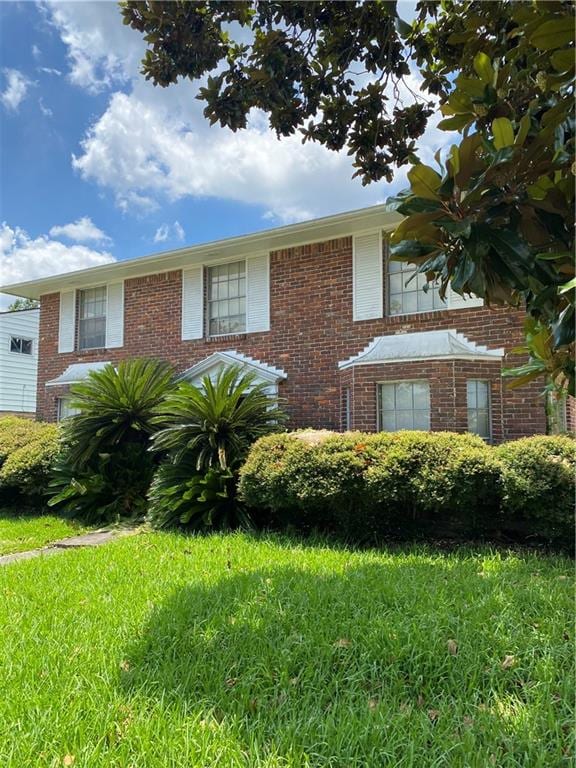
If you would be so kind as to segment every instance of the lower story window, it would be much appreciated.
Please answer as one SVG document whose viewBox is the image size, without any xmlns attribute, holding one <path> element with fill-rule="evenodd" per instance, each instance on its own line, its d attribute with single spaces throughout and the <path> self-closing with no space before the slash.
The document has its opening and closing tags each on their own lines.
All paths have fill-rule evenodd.
<svg viewBox="0 0 576 768">
<path fill-rule="evenodd" d="M 489 383 L 484 380 L 467 380 L 467 399 L 468 431 L 486 439 L 491 438 L 490 421 L 490 396 Z"/>
<path fill-rule="evenodd" d="M 402 381 L 391 383 L 384 383 L 379 385 L 379 426 L 382 431 L 417 430 L 430 430 L 430 392 L 429 383 L 424 381 Z"/>
<path fill-rule="evenodd" d="M 62 397 L 58 398 L 57 405 L 57 415 L 58 421 L 62 421 L 62 420 L 75 415 L 79 413 L 79 409 L 73 408 L 71 405 L 71 397 Z"/>
</svg>

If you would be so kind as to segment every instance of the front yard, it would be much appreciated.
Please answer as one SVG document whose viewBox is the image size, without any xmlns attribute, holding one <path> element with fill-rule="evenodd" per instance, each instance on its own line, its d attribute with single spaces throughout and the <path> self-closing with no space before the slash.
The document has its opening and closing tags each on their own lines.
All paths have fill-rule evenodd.
<svg viewBox="0 0 576 768">
<path fill-rule="evenodd" d="M 558 766 L 571 764 L 573 681 L 572 563 L 563 557 L 481 550 L 443 553 L 423 548 L 361 552 L 276 538 L 225 535 L 197 538 L 155 533 L 120 540 L 97 549 L 63 552 L 57 556 L 1 567 L 0 660 L 0 765 L 5 766 L 157 767 L 334 768 L 440 766 L 479 768 L 487 766 Z"/>
</svg>

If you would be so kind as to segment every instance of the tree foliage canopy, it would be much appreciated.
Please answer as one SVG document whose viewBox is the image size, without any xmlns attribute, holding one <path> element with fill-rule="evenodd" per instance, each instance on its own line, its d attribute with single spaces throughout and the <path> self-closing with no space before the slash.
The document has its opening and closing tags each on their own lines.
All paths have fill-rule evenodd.
<svg viewBox="0 0 576 768">
<path fill-rule="evenodd" d="M 488 304 L 526 305 L 530 318 L 526 336 L 529 361 L 523 368 L 520 383 L 543 373 L 574 388 L 574 271 L 573 267 L 574 139 L 574 3 L 551 0 L 481 1 L 421 0 L 411 24 L 399 18 L 396 2 L 159 2 L 131 0 L 122 4 L 123 21 L 143 33 L 147 46 L 142 72 L 157 85 L 167 86 L 182 77 L 200 81 L 197 97 L 204 102 L 206 119 L 236 130 L 246 127 L 251 109 L 262 109 L 280 138 L 301 130 L 304 141 L 314 140 L 333 150 L 347 150 L 363 183 L 392 179 L 396 167 L 411 163 L 409 191 L 393 200 L 391 205 L 407 217 L 394 236 L 393 258 L 412 262 L 432 280 L 439 280 L 443 294 L 450 282 L 455 291 L 483 296 Z M 460 134 L 446 157 L 438 157 L 438 168 L 426 167 L 418 159 L 418 141 L 437 108 L 444 114 L 439 128 Z M 421 92 L 414 92 L 412 72 L 422 81 Z"/>
</svg>

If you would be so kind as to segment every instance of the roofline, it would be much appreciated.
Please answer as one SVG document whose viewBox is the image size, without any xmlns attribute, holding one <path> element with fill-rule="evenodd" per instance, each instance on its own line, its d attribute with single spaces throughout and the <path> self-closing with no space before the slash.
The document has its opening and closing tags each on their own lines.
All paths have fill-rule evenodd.
<svg viewBox="0 0 576 768">
<path fill-rule="evenodd" d="M 223 259 L 230 256 L 244 257 L 250 254 L 286 248 L 348 236 L 363 230 L 379 228 L 390 231 L 403 219 L 400 215 L 390 210 L 386 204 L 382 204 L 311 220 L 260 231 L 251 234 L 231 237 L 200 244 L 89 268 L 24 282 L 0 286 L 0 292 L 20 297 L 37 298 L 44 294 L 106 282 L 177 270 L 189 265 Z"/>
</svg>

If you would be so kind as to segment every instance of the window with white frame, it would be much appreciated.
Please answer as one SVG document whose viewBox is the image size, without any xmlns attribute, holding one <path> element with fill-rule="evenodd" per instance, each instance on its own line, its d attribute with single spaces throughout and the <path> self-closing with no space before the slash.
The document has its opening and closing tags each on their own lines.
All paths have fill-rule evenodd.
<svg viewBox="0 0 576 768">
<path fill-rule="evenodd" d="M 484 380 L 467 380 L 467 401 L 468 431 L 481 437 L 487 440 L 491 438 L 490 411 L 490 391 L 489 382 Z"/>
<path fill-rule="evenodd" d="M 430 390 L 429 383 L 425 381 L 401 381 L 379 384 L 379 427 L 381 431 L 418 430 L 430 430 Z"/>
<path fill-rule="evenodd" d="M 72 416 L 76 415 L 80 412 L 79 409 L 73 408 L 71 405 L 71 397 L 62 397 L 58 398 L 57 405 L 57 415 L 58 421 L 62 421 L 62 420 Z"/>
<path fill-rule="evenodd" d="M 32 355 L 33 349 L 33 341 L 34 340 L 20 337 L 11 336 L 10 341 L 10 352 L 20 354 L 28 355 Z"/>
<path fill-rule="evenodd" d="M 106 319 L 107 293 L 106 286 L 95 288 L 87 289 L 78 291 L 78 348 L 82 350 L 106 347 Z"/>
<path fill-rule="evenodd" d="M 208 336 L 214 336 L 246 332 L 246 265 L 244 260 L 231 263 L 218 265 L 207 268 L 207 316 Z"/>
<path fill-rule="evenodd" d="M 425 292 L 424 287 L 427 283 L 426 276 L 422 274 L 415 274 L 416 266 L 403 262 L 397 262 L 388 260 L 387 278 L 388 290 L 388 315 L 410 314 L 447 308 L 447 304 L 439 297 L 439 287 L 431 282 Z"/>
</svg>

